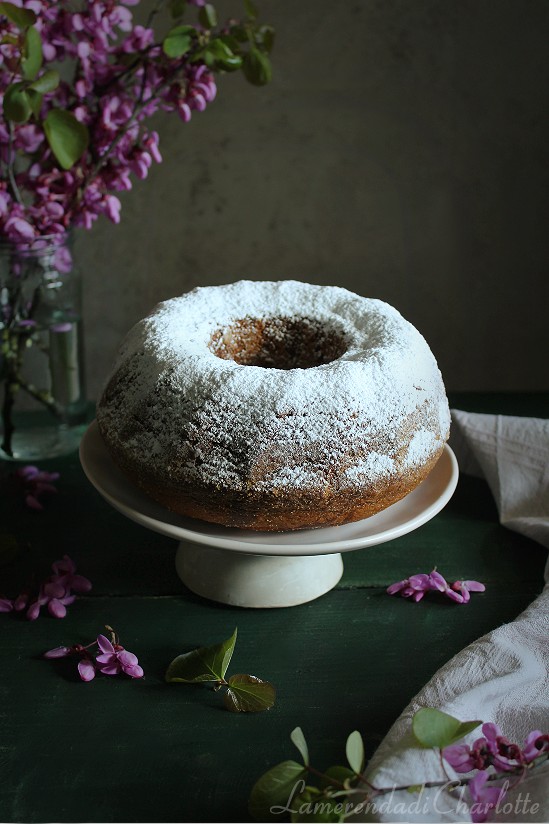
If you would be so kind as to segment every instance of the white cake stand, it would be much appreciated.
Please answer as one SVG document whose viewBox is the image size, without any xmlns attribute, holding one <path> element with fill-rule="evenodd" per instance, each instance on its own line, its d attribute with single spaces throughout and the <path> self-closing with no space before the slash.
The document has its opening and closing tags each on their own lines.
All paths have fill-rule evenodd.
<svg viewBox="0 0 549 824">
<path fill-rule="evenodd" d="M 180 541 L 176 557 L 176 569 L 181 579 L 190 590 L 214 601 L 244 607 L 286 607 L 308 602 L 327 592 L 337 584 L 343 572 L 341 552 L 374 546 L 392 540 L 418 528 L 435 516 L 449 501 L 457 485 L 458 467 L 453 451 L 447 446 L 432 472 L 413 492 L 387 509 L 367 519 L 342 526 L 278 533 L 258 532 L 224 527 L 180 516 L 162 507 L 129 482 L 111 459 L 94 420 L 84 435 L 80 448 L 80 458 L 85 474 L 101 495 L 117 510 L 135 522 Z"/>
</svg>

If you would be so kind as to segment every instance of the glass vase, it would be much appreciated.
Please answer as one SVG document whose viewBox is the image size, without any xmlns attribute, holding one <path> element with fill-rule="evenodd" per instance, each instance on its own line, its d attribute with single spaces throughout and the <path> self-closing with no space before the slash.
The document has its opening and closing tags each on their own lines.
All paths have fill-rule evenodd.
<svg viewBox="0 0 549 824">
<path fill-rule="evenodd" d="M 81 309 L 81 280 L 78 268 L 74 265 L 69 235 L 58 237 L 41 237 L 24 244 L 0 243 L 0 457 L 10 460 L 32 461 L 68 454 L 77 448 L 84 428 L 87 408 L 84 377 L 83 336 Z"/>
</svg>

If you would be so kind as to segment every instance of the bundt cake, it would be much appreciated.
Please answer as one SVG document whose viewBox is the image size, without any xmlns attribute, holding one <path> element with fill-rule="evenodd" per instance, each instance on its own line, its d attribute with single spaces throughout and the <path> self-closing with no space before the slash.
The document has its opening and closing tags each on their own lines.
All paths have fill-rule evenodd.
<svg viewBox="0 0 549 824">
<path fill-rule="evenodd" d="M 380 300 L 364 298 L 342 288 L 287 281 L 273 282 L 242 281 L 229 285 L 200 288 L 162 303 L 128 333 L 97 405 L 97 426 L 114 461 L 131 480 L 162 505 L 182 515 L 239 528 L 276 531 L 335 525 L 366 518 L 404 497 L 424 479 L 440 457 L 449 433 L 450 416 L 443 383 L 434 357 L 422 335 L 393 308 Z"/>
</svg>

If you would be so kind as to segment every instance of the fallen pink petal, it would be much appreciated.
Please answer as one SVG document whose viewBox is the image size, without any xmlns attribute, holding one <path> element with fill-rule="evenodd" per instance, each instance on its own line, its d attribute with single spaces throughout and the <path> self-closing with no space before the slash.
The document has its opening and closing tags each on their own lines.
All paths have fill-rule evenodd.
<svg viewBox="0 0 549 824">
<path fill-rule="evenodd" d="M 93 663 L 90 659 L 85 658 L 78 662 L 78 670 L 80 677 L 83 681 L 88 682 L 92 680 L 96 676 L 95 667 Z"/>
<path fill-rule="evenodd" d="M 463 603 L 467 603 L 470 599 L 470 592 L 485 592 L 485 585 L 477 581 L 471 580 L 458 580 L 451 585 L 451 589 L 460 594 L 463 600 Z"/>
<path fill-rule="evenodd" d="M 73 652 L 70 647 L 61 646 L 52 649 L 43 654 L 43 657 L 49 659 L 55 659 L 68 656 Z"/>
</svg>

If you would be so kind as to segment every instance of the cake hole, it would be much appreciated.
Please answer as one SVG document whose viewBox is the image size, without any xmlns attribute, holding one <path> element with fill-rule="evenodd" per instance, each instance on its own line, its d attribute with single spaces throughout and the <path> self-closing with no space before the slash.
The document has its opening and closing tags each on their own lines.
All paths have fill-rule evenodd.
<svg viewBox="0 0 549 824">
<path fill-rule="evenodd" d="M 239 364 L 286 370 L 298 368 L 305 369 L 332 362 L 342 356 L 349 346 L 343 332 L 311 318 L 268 318 L 260 319 L 247 317 L 236 321 L 229 326 L 216 330 L 210 339 L 209 348 L 217 357 L 227 360 L 232 360 Z"/>
</svg>

